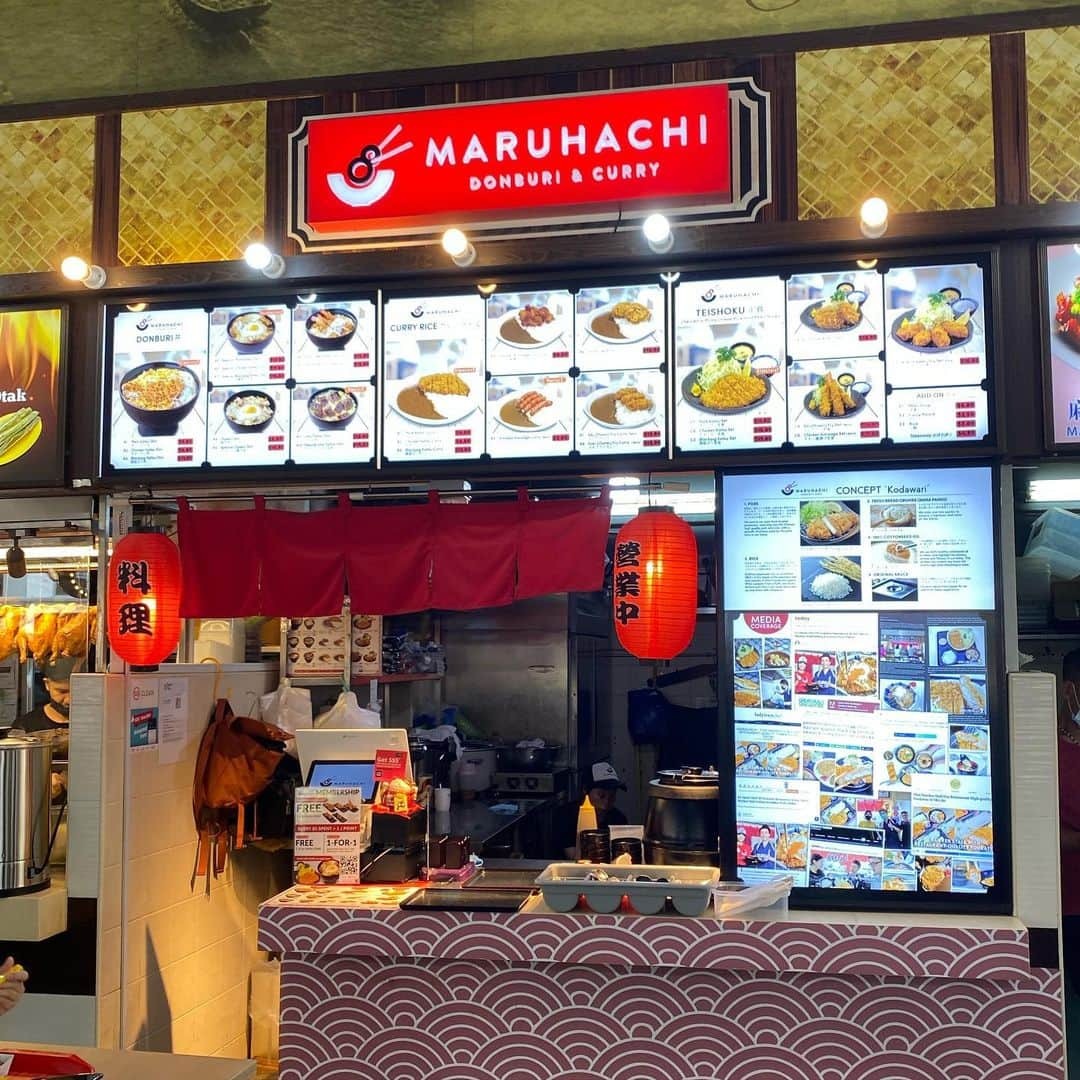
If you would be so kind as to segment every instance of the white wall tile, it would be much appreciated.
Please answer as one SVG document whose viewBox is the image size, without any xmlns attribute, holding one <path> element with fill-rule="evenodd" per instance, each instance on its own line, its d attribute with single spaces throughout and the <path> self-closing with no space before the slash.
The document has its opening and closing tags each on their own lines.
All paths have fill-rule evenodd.
<svg viewBox="0 0 1080 1080">
<path fill-rule="evenodd" d="M 104 931 L 100 934 L 97 961 L 97 991 L 100 996 L 120 990 L 121 932 L 119 927 Z"/>
<path fill-rule="evenodd" d="M 98 998 L 97 1033 L 96 1045 L 105 1049 L 117 1049 L 119 1045 L 120 997 L 119 991 L 115 991 Z"/>
</svg>

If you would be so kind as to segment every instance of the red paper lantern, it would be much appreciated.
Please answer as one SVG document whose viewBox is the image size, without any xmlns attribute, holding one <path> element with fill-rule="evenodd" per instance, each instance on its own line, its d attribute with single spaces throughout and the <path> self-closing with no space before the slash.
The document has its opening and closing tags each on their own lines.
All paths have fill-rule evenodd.
<svg viewBox="0 0 1080 1080">
<path fill-rule="evenodd" d="M 175 649 L 181 633 L 180 600 L 182 577 L 179 550 L 167 536 L 156 532 L 132 532 L 118 542 L 109 561 L 107 599 L 107 629 L 110 648 L 132 666 L 153 668 L 167 658 Z"/>
<path fill-rule="evenodd" d="M 616 538 L 613 578 L 613 611 L 618 639 L 626 650 L 641 659 L 670 660 L 684 651 L 691 642 L 696 624 L 698 567 L 696 539 L 690 526 L 668 508 L 650 506 L 621 528 Z"/>
</svg>

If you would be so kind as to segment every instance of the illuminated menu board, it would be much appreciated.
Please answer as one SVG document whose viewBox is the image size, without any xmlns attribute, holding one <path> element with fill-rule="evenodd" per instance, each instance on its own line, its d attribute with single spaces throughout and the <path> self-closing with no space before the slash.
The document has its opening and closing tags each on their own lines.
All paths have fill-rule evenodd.
<svg viewBox="0 0 1080 1080">
<path fill-rule="evenodd" d="M 916 893 L 985 894 L 994 884 L 991 730 L 995 715 L 991 681 L 992 628 L 984 613 L 995 606 L 991 471 L 988 467 L 729 476 L 723 480 L 724 590 L 736 753 L 737 846 L 741 877 L 750 883 L 792 873 L 798 887 Z"/>
<path fill-rule="evenodd" d="M 114 470 L 216 467 L 268 467 L 292 463 L 370 463 L 375 457 L 374 353 L 376 308 L 370 300 L 346 300 L 328 306 L 244 305 L 213 309 L 168 309 L 116 313 L 112 325 L 111 378 L 107 459 Z"/>
<path fill-rule="evenodd" d="M 786 445 L 796 447 L 977 440 L 989 434 L 988 371 L 983 272 L 977 263 L 798 273 L 784 279 L 772 277 L 680 281 L 675 292 L 676 411 L 675 444 L 680 451 L 744 450 Z"/>
<path fill-rule="evenodd" d="M 1080 442 L 1080 245 L 1070 243 L 1047 246 L 1045 315 L 1050 369 L 1051 420 L 1052 441 L 1057 445 L 1074 445 Z"/>
<path fill-rule="evenodd" d="M 989 610 L 995 607 L 991 474 L 985 467 L 727 476 L 724 481 L 725 605 L 730 609 L 824 610 L 839 607 L 867 610 L 944 608 L 955 610 Z"/>
</svg>

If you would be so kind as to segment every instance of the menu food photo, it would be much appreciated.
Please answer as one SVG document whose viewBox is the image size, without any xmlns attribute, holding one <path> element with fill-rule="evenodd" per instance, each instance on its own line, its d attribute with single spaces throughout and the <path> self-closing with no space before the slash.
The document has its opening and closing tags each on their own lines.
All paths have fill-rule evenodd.
<svg viewBox="0 0 1080 1080">
<path fill-rule="evenodd" d="M 384 379 L 383 452 L 387 461 L 420 460 L 454 460 L 480 457 L 484 453 L 485 305 L 483 297 L 476 293 L 388 299 L 384 305 Z"/>
<path fill-rule="evenodd" d="M 1045 312 L 1050 371 L 1050 404 L 1054 444 L 1074 444 L 1080 441 L 1080 244 L 1048 245 L 1046 252 L 1046 291 Z"/>
<path fill-rule="evenodd" d="M 991 707 L 987 685 L 987 623 L 978 615 L 781 612 L 733 612 L 728 619 L 736 752 L 737 848 L 740 877 L 750 883 L 790 873 L 798 887 L 921 893 L 984 893 L 994 885 L 992 783 L 990 744 Z"/>
<path fill-rule="evenodd" d="M 116 313 L 112 326 L 109 462 L 113 469 L 278 466 L 290 461 L 299 464 L 371 462 L 375 455 L 375 406 L 374 373 L 375 305 L 369 300 L 341 300 L 322 305 L 241 305 L 211 310 L 175 308 Z"/>
<path fill-rule="evenodd" d="M 726 608 L 733 609 L 794 610 L 839 607 L 857 610 L 912 609 L 993 610 L 995 601 L 991 470 L 984 468 L 905 469 L 726 476 L 723 483 Z"/>
<path fill-rule="evenodd" d="M 787 405 L 784 282 L 780 277 L 693 281 L 680 286 L 677 292 L 676 321 L 675 398 L 676 445 L 682 450 L 761 448 L 782 445 L 787 437 Z"/>
</svg>

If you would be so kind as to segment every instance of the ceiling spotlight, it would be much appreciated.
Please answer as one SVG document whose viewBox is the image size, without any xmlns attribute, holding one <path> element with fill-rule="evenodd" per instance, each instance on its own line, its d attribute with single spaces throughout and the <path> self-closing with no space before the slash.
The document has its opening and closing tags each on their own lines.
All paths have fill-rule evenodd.
<svg viewBox="0 0 1080 1080">
<path fill-rule="evenodd" d="M 873 258 L 871 259 L 857 259 L 856 261 L 858 268 L 865 270 L 872 270 L 878 265 L 878 258 Z"/>
<path fill-rule="evenodd" d="M 285 260 L 281 255 L 271 251 L 264 243 L 252 243 L 245 249 L 244 258 L 248 266 L 262 273 L 266 277 L 274 279 L 279 278 L 284 274 L 285 266 Z"/>
<path fill-rule="evenodd" d="M 477 285 L 478 292 L 483 296 L 492 296 L 498 287 L 497 282 L 490 282 L 488 283 L 481 283 Z"/>
<path fill-rule="evenodd" d="M 24 551 L 19 547 L 18 536 L 13 536 L 13 546 L 6 552 L 6 566 L 8 575 L 15 580 L 26 576 L 26 561 Z"/>
<path fill-rule="evenodd" d="M 876 238 L 882 236 L 887 229 L 889 212 L 887 203 L 879 197 L 872 197 L 864 202 L 860 210 L 860 227 L 863 235 L 869 238 Z"/>
<path fill-rule="evenodd" d="M 655 252 L 661 254 L 670 251 L 673 246 L 674 240 L 669 221 L 662 213 L 654 213 L 646 217 L 642 225 L 642 230 L 649 247 Z"/>
<path fill-rule="evenodd" d="M 77 256 L 68 256 L 62 261 L 60 269 L 63 276 L 69 280 L 82 283 L 86 287 L 90 289 L 100 289 L 106 283 L 107 277 L 106 271 L 100 266 L 93 264 L 89 264 L 83 259 Z"/>
<path fill-rule="evenodd" d="M 317 294 L 314 292 L 308 292 L 310 293 L 298 294 L 297 297 L 298 302 L 305 304 L 310 304 L 316 302 L 317 298 Z"/>
<path fill-rule="evenodd" d="M 476 260 L 476 251 L 464 232 L 457 228 L 451 228 L 444 232 L 441 243 L 444 250 L 457 266 L 464 267 L 471 265 Z"/>
</svg>

